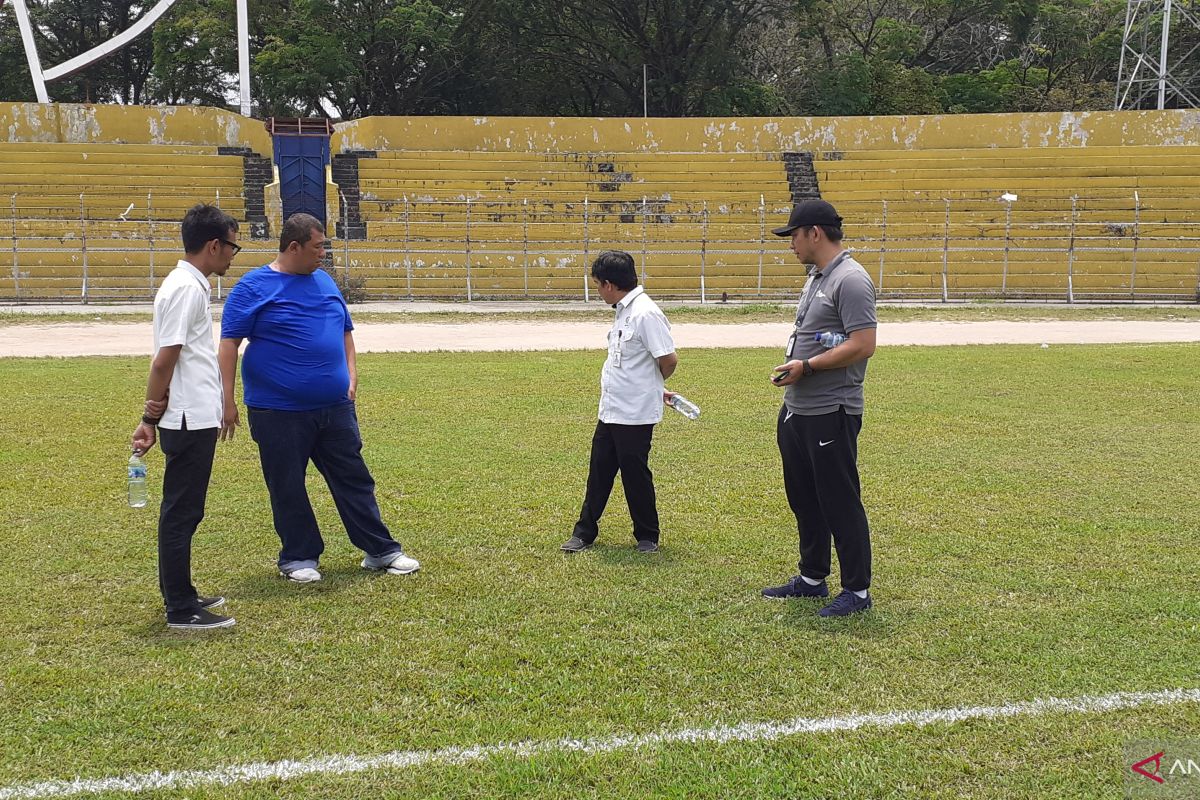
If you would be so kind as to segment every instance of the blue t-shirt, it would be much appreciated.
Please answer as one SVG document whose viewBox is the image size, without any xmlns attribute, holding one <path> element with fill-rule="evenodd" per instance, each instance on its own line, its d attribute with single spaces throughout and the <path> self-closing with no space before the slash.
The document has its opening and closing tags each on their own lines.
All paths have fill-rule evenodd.
<svg viewBox="0 0 1200 800">
<path fill-rule="evenodd" d="M 344 337 L 353 327 L 347 306 L 336 284 L 329 274 L 319 269 L 307 276 L 278 272 L 265 265 L 243 276 L 227 297 L 222 315 L 222 338 L 241 338 L 249 340 L 243 359 L 244 402 L 248 407 L 294 411 L 315 410 L 348 401 L 349 379 Z"/>
</svg>

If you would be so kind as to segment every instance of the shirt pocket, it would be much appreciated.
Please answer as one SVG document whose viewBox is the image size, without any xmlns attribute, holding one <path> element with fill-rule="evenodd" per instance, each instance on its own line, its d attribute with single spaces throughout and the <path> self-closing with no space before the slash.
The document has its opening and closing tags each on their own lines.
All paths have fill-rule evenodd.
<svg viewBox="0 0 1200 800">
<path fill-rule="evenodd" d="M 620 327 L 620 340 L 619 345 L 625 357 L 644 351 L 646 347 L 636 327 L 631 324 Z"/>
</svg>

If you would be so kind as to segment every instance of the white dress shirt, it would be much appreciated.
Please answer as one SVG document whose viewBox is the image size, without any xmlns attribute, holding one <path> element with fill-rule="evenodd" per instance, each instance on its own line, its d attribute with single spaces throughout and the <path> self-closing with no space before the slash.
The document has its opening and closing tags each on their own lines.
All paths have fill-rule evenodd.
<svg viewBox="0 0 1200 800">
<path fill-rule="evenodd" d="M 599 407 L 599 420 L 606 423 L 631 425 L 654 424 L 662 420 L 664 381 L 657 359 L 675 351 L 668 320 L 658 306 L 639 285 L 623 297 L 616 305 L 616 315 L 613 326 L 608 335 L 608 355 L 601 373 L 601 393 Z"/>
<path fill-rule="evenodd" d="M 159 423 L 159 427 L 175 430 L 181 429 L 185 418 L 188 431 L 220 427 L 223 416 L 223 396 L 209 300 L 211 289 L 207 277 L 189 262 L 181 259 L 164 280 L 155 296 L 153 329 L 155 354 L 163 347 L 183 345 L 170 381 L 168 406 Z"/>
</svg>

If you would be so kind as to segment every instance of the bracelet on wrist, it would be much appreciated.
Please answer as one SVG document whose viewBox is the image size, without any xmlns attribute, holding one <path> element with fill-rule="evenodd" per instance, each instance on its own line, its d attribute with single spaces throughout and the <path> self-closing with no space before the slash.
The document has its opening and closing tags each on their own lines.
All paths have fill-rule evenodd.
<svg viewBox="0 0 1200 800">
<path fill-rule="evenodd" d="M 156 418 L 152 418 L 144 413 L 142 416 L 142 422 L 147 425 L 156 426 L 160 421 L 162 417 Z"/>
</svg>

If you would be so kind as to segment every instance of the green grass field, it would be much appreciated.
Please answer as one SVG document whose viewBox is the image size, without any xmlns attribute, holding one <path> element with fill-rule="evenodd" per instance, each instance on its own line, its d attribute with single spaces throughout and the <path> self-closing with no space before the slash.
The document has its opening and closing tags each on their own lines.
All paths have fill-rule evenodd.
<svg viewBox="0 0 1200 800">
<path fill-rule="evenodd" d="M 602 353 L 363 355 L 359 414 L 386 521 L 424 569 L 408 578 L 364 574 L 319 478 L 311 486 L 327 542 L 322 584 L 295 587 L 274 573 L 277 545 L 254 446 L 245 430 L 219 449 L 208 511 L 193 553 L 199 589 L 228 595 L 238 627 L 204 636 L 166 632 L 155 573 L 154 508 L 135 510 L 124 505 L 124 462 L 148 367 L 145 359 L 0 360 L 0 792 L 44 780 L 224 768 L 251 762 L 648 733 L 712 726 L 1199 687 L 1200 345 L 1151 346 L 890 348 L 871 361 L 860 462 L 875 548 L 875 610 L 857 619 L 821 621 L 812 602 L 762 600 L 758 589 L 795 573 L 796 531 L 784 499 L 773 435 L 779 392 L 766 381 L 776 350 L 685 351 L 673 386 L 705 409 L 697 423 L 671 413 L 658 429 L 653 454 L 665 548 L 654 557 L 635 554 L 619 488 L 595 549 L 571 558 L 557 552 L 579 509 Z M 363 797 L 1122 798 L 1124 743 L 1131 739 L 1200 737 L 1200 704 L 796 735 L 769 742 L 676 743 L 597 754 L 554 751 L 394 769 L 144 793 L 171 798 Z M 153 499 L 163 471 L 158 450 L 150 456 Z"/>
</svg>

